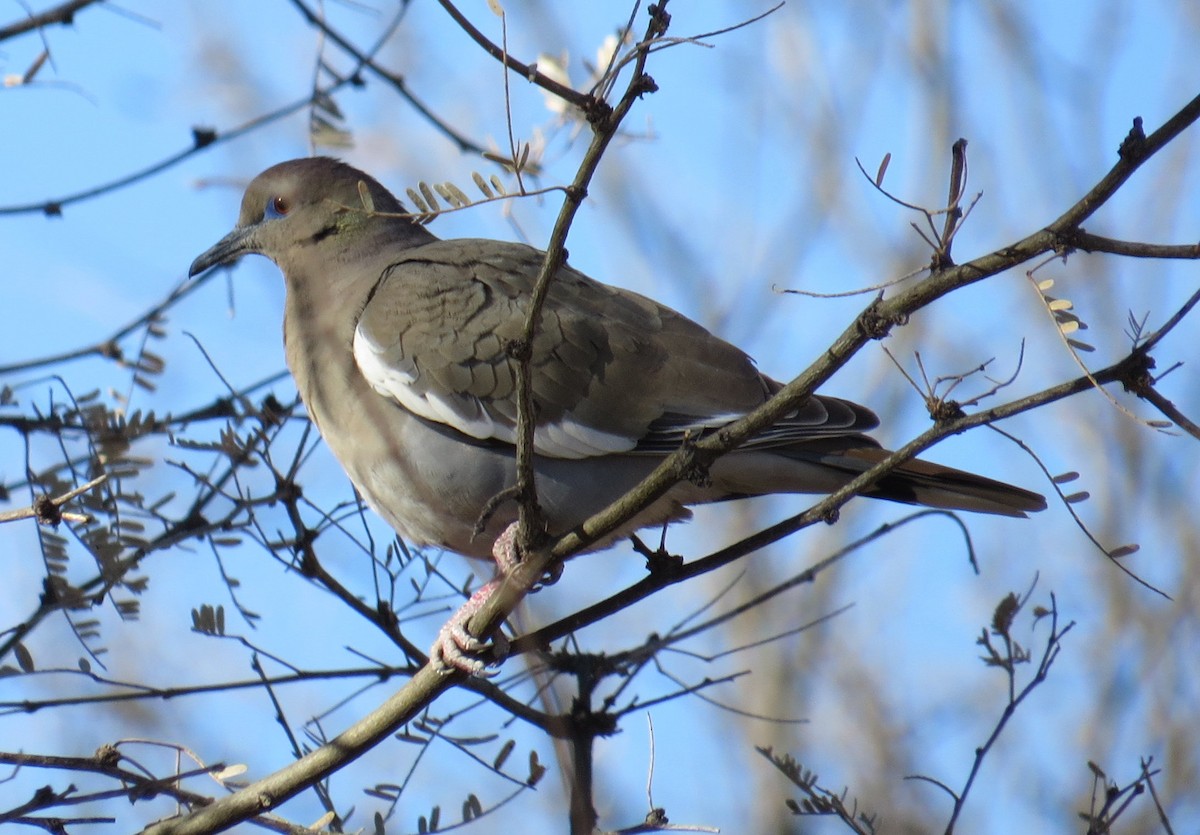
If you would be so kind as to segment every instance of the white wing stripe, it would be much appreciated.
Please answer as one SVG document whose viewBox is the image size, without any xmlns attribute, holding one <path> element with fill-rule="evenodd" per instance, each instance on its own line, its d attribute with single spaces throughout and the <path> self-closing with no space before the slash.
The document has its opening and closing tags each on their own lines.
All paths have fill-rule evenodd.
<svg viewBox="0 0 1200 835">
<path fill-rule="evenodd" d="M 377 393 L 395 401 L 402 407 L 421 417 L 450 427 L 471 437 L 483 440 L 492 439 L 515 444 L 515 422 L 506 417 L 497 418 L 497 413 L 490 411 L 479 399 L 464 395 L 447 397 L 433 391 L 422 391 L 414 386 L 421 375 L 413 363 L 393 364 L 384 358 L 385 351 L 360 329 L 356 328 L 352 348 L 356 364 L 366 380 Z M 575 459 L 629 451 L 636 446 L 637 440 L 616 434 L 597 430 L 566 417 L 558 422 L 539 426 L 535 431 L 535 452 L 549 457 Z"/>
</svg>

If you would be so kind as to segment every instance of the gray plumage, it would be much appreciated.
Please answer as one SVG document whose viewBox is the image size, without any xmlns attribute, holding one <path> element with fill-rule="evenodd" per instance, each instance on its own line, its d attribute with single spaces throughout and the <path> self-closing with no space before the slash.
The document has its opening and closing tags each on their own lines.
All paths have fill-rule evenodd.
<svg viewBox="0 0 1200 835">
<path fill-rule="evenodd" d="M 503 345 L 520 334 L 543 253 L 524 245 L 488 240 L 441 240 L 403 216 L 404 206 L 373 178 L 331 158 L 308 158 L 282 163 L 258 175 L 245 192 L 236 229 L 191 264 L 192 275 L 247 253 L 265 254 L 282 269 L 287 287 L 284 327 L 287 361 L 311 418 L 367 503 L 413 543 L 438 545 L 469 556 L 489 558 L 492 541 L 516 516 L 511 501 L 501 506 L 478 538 L 472 532 L 487 502 L 513 482 L 516 421 L 515 365 Z M 781 384 L 759 373 L 746 354 L 674 311 L 638 294 L 602 284 L 564 266 L 551 285 L 532 352 L 537 488 L 552 534 L 569 530 L 631 488 L 688 434 L 718 427 L 762 404 Z M 709 485 L 680 484 L 612 538 L 651 524 L 688 517 L 690 504 L 769 493 L 824 493 L 835 489 L 888 454 L 864 433 L 879 424 L 872 411 L 846 400 L 815 395 L 801 410 L 712 465 Z M 1015 516 L 1046 506 L 1037 493 L 925 461 L 911 461 L 876 485 L 868 495 L 909 503 Z"/>
</svg>

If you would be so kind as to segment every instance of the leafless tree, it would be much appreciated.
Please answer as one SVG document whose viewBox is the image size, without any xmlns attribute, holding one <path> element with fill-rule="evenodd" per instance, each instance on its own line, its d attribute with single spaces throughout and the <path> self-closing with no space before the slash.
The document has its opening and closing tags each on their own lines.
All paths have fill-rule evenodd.
<svg viewBox="0 0 1200 835">
<path fill-rule="evenodd" d="M 189 56 L 174 87 L 196 107 L 189 142 L 118 172 L 119 141 L 96 140 L 87 182 L 59 188 L 76 159 L 53 155 L 60 123 L 21 125 L 46 151 L 7 160 L 55 176 L 43 195 L 0 194 L 0 225 L 54 224 L 89 257 L 86 212 L 137 195 L 138 213 L 104 218 L 105 241 L 135 243 L 175 269 L 134 286 L 138 310 L 93 339 L 64 325 L 73 307 L 99 306 L 104 292 L 27 269 L 10 279 L 11 314 L 46 339 L 5 342 L 0 375 L 0 529 L 11 582 L 0 598 L 0 822 L 60 832 L 202 833 L 249 825 L 276 831 L 561 831 L 787 831 L 809 825 L 860 832 L 1001 831 L 1174 832 L 1199 820 L 1196 668 L 1196 386 L 1185 362 L 1196 336 L 1195 132 L 1200 86 L 1183 58 L 1163 60 L 1152 111 L 1100 115 L 1095 104 L 1123 82 L 1121 61 L 1147 60 L 1144 20 L 1172 19 L 1179 30 L 1150 37 L 1165 55 L 1199 28 L 1187 2 L 1080 4 L 1073 21 L 1091 37 L 1086 67 L 1064 60 L 1024 3 L 870 2 L 846 7 L 653 4 L 585 14 L 548 3 L 291 4 L 258 17 L 199 0 L 168 13 L 192 29 L 146 29 L 144 11 L 79 0 L 33 9 L 0 30 L 12 71 L 4 96 L 87 98 L 90 83 L 57 64 L 61 26 L 150 38 Z M 287 144 L 346 154 L 381 177 L 404 170 L 410 207 L 443 234 L 518 235 L 548 250 L 544 283 L 569 244 L 576 267 L 661 298 L 754 352 L 787 386 L 758 412 L 680 450 L 633 492 L 577 531 L 535 549 L 471 628 L 509 634 L 510 653 L 495 679 L 446 676 L 426 666 L 427 640 L 481 570 L 453 556 L 410 548 L 364 509 L 321 445 L 276 354 L 278 292 L 249 278 L 253 264 L 188 283 L 181 273 L 218 228 L 194 235 L 195 250 L 158 252 L 157 223 L 200 229 L 203 200 L 232 216 L 243 177 L 285 157 Z M 886 416 L 896 454 L 833 495 L 733 503 L 648 543 L 563 562 L 820 389 L 860 399 Z M 875 505 L 853 498 L 919 452 L 1043 490 L 1053 506 L 1027 522 Z M 255 78 L 265 44 L 242 20 L 269 21 L 306 49 L 279 75 L 304 93 L 290 96 Z M 908 96 L 908 123 L 879 125 L 876 99 Z M 120 40 L 102 50 L 134 67 L 142 58 Z"/>
</svg>

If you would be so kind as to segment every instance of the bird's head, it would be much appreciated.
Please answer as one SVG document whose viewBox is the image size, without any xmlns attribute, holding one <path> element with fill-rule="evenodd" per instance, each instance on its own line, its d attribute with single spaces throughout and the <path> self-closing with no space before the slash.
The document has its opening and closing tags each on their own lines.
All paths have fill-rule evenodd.
<svg viewBox="0 0 1200 835">
<path fill-rule="evenodd" d="M 263 254 L 283 268 L 290 256 L 300 257 L 313 247 L 345 245 L 358 236 L 354 233 L 378 224 L 395 225 L 406 231 L 425 230 L 406 218 L 388 217 L 406 212 L 404 206 L 374 178 L 344 163 L 325 156 L 292 160 L 271 167 L 254 178 L 245 191 L 236 228 L 194 260 L 189 270 L 189 276 L 195 276 L 214 266 L 231 263 L 245 254 Z"/>
</svg>

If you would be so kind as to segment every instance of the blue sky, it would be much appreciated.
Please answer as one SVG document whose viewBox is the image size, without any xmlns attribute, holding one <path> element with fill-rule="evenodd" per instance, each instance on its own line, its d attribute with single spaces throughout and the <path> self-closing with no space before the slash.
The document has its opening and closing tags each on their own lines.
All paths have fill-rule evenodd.
<svg viewBox="0 0 1200 835">
<path fill-rule="evenodd" d="M 653 57 L 650 70 L 661 90 L 640 103 L 606 159 L 568 244 L 574 266 L 672 305 L 750 351 L 769 374 L 785 379 L 805 367 L 870 298 L 817 299 L 774 293 L 779 286 L 834 293 L 894 280 L 929 261 L 907 213 L 878 194 L 856 170 L 893 155 L 885 186 L 906 200 L 935 206 L 944 194 L 949 143 L 969 138 L 970 192 L 983 195 L 955 245 L 960 260 L 985 252 L 1047 224 L 1107 170 L 1135 115 L 1151 130 L 1200 91 L 1200 65 L 1190 58 L 1200 22 L 1187 2 L 791 3 L 769 19 L 701 45 L 682 44 Z M 967 569 L 959 529 L 946 519 L 918 522 L 858 553 L 833 574 L 769 607 L 761 621 L 698 642 L 696 653 L 753 641 L 851 603 L 855 608 L 818 630 L 710 666 L 672 657 L 693 680 L 749 668 L 756 673 L 711 695 L 756 714 L 809 719 L 805 726 L 741 720 L 692 698 L 652 710 L 656 748 L 655 798 L 675 819 L 739 832 L 789 792 L 750 748 L 763 743 L 795 754 L 834 787 L 936 814 L 936 789 L 900 782 L 912 770 L 957 784 L 1003 705 L 1000 676 L 981 667 L 973 641 L 999 598 L 1040 576 L 1037 601 L 1054 591 L 1075 628 L 1053 673 L 989 759 L 964 823 L 964 832 L 1073 831 L 1088 791 L 1087 759 L 1128 780 L 1142 754 L 1172 766 L 1167 785 L 1196 765 L 1170 731 L 1193 723 L 1200 697 L 1182 659 L 1195 647 L 1195 569 L 1185 506 L 1198 485 L 1192 439 L 1149 431 L 1092 393 L 1004 426 L 1034 446 L 1052 472 L 1079 470 L 1094 499 L 1078 509 L 1103 543 L 1141 542 L 1135 569 L 1176 598 L 1168 603 L 1124 579 L 1089 544 L 1057 505 L 1030 522 L 970 519 L 983 576 Z M 31 85 L 0 90 L 0 208 L 61 197 L 126 175 L 186 148 L 193 125 L 225 130 L 308 94 L 320 41 L 288 4 L 130 1 L 118 11 L 102 5 L 45 34 L 54 58 Z M 235 220 L 241 188 L 199 183 L 243 182 L 272 163 L 308 153 L 307 115 L 302 112 L 119 191 L 67 207 L 59 219 L 33 212 L 0 215 L 5 309 L 0 365 L 96 341 L 158 300 Z M 279 372 L 282 283 L 268 262 L 253 258 L 201 288 L 170 314 L 166 372 L 154 393 L 134 392 L 132 408 L 176 410 L 204 403 L 222 389 L 196 342 L 235 387 Z M 914 350 L 937 375 L 967 370 L 994 355 L 999 377 L 1011 373 L 1023 338 L 1026 358 L 1012 397 L 1078 374 L 1020 270 L 977 286 L 922 312 L 886 344 L 912 371 Z M 103 741 L 131 733 L 204 743 L 202 757 L 247 762 L 258 775 L 288 759 L 259 693 L 147 705 L 143 713 L 94 709 L 0 718 L 0 746 L 83 754 Z M 189 608 L 226 596 L 211 557 L 198 547 L 156 560 L 139 625 L 102 613 L 113 672 L 162 684 L 248 676 L 244 648 L 189 634 Z M 504 141 L 501 74 L 431 2 L 416 2 L 382 56 L 436 112 L 478 141 Z M 420 180 L 468 183 L 488 163 L 462 153 L 374 78 L 336 97 L 355 145 L 341 154 L 399 192 Z M 1043 270 L 1091 325 L 1095 367 L 1121 355 L 1129 310 L 1159 323 L 1196 288 L 1194 263 L 1140 262 L 1080 254 Z M 249 606 L 267 614 L 252 640 L 283 654 L 302 635 L 296 663 L 317 667 L 359 663 L 343 647 L 384 658 L 389 648 L 323 597 L 248 548 L 234 564 Z M 794 536 L 708 583 L 676 589 L 580 636 L 591 650 L 616 650 L 669 626 L 745 569 L 734 599 L 810 563 L 849 538 L 905 515 L 905 509 L 859 501 L 836 526 Z M 1086 225 L 1089 232 L 1177 244 L 1197 239 L 1195 129 Z M 565 52 L 574 81 L 628 11 L 622 4 L 580 4 L 567 15 L 549 4 L 507 4 L 510 48 L 523 59 Z M 886 417 L 880 437 L 897 446 L 927 425 L 921 402 L 876 346 L 871 346 L 825 389 L 867 403 Z M 628 826 L 643 817 L 648 730 L 638 715 L 597 749 L 603 824 Z M 627 554 L 578 559 L 560 584 L 536 596 L 526 616 L 539 624 L 639 577 L 638 559 Z M 554 197 L 462 212 L 434 223 L 437 235 L 546 239 L 559 204 Z M 519 136 L 547 135 L 544 185 L 567 181 L 586 142 L 555 122 L 538 92 L 514 79 L 511 106 Z M 1049 492 L 1038 468 L 1007 441 L 981 431 L 940 446 L 930 457 Z M 781 499 L 704 511 L 669 541 L 689 556 L 804 506 Z M 12 578 L 0 596 L 5 628 L 35 599 L 44 572 L 29 527 L 0 526 Z M 444 749 L 421 764 L 405 824 L 435 801 L 454 809 L 462 760 Z M 707 32 L 766 6 L 674 3 L 673 35 Z M 499 811 L 496 826 L 538 818 L 546 831 L 561 831 L 561 796 L 551 784 Z M 336 27 L 368 45 L 395 8 L 385 3 L 327 6 Z M 305 494 L 328 505 L 350 496 L 340 472 L 323 449 L 306 466 Z M 97 360 L 63 368 L 70 388 L 130 390 L 128 373 Z M 35 639 L 40 666 L 71 665 L 79 653 L 63 624 L 49 624 Z M 325 710 L 351 691 L 338 685 L 288 690 L 294 720 Z M 80 687 L 66 675 L 0 680 L 0 700 Z M 362 811 L 374 808 L 350 789 L 407 760 L 391 747 L 340 782 Z M 43 47 L 31 36 L 0 44 L 0 73 L 21 75 Z M 1162 383 L 1165 394 L 1196 415 L 1195 370 L 1186 365 Z M 371 589 L 360 558 L 330 540 L 327 560 L 365 593 Z M 874 760 L 882 727 L 904 738 L 913 761 L 882 765 Z M 23 466 L 19 439 L 0 434 L 0 482 L 15 482 Z M 376 687 L 325 720 L 334 731 L 384 697 Z M 43 405 L 60 393 L 54 382 L 20 375 L 22 399 Z M 1200 807 L 1175 784 L 1175 831 L 1195 829 Z M 1160 367 L 1191 358 L 1192 326 L 1165 342 Z M 496 40 L 499 25 L 483 4 L 461 7 Z M 467 779 L 493 802 L 505 792 L 478 773 Z M 549 743 L 531 733 L 520 740 L 552 761 Z M 651 676 L 638 691 L 647 698 L 670 687 Z M 289 812 L 302 822 L 320 814 L 302 801 Z M 144 454 L 179 460 L 181 451 L 149 445 Z M 494 730 L 495 713 L 459 721 Z M 21 6 L 0 4 L 0 20 L 19 18 Z M 439 619 L 416 627 L 426 642 Z"/>
</svg>

